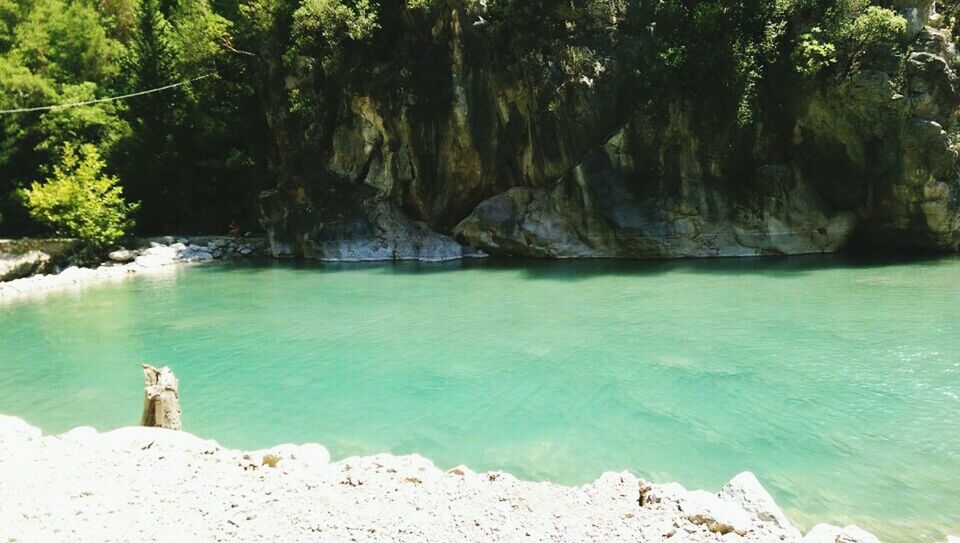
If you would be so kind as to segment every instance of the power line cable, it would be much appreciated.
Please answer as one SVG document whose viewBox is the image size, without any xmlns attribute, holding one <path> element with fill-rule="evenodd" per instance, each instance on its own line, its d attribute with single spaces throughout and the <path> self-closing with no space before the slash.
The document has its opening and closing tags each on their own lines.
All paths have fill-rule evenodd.
<svg viewBox="0 0 960 543">
<path fill-rule="evenodd" d="M 35 107 L 4 110 L 0 110 L 0 114 L 10 114 L 63 109 L 91 105 L 99 103 L 121 100 L 153 93 L 164 91 L 210 77 L 215 74 L 210 73 L 195 78 L 164 86 L 119 96 L 109 97 L 74 103 Z"/>
</svg>

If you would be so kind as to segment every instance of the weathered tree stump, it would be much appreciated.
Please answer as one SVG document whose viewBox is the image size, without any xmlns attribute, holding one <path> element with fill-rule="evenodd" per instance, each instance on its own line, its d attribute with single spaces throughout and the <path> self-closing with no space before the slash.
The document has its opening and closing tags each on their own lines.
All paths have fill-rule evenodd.
<svg viewBox="0 0 960 543">
<path fill-rule="evenodd" d="M 144 406 L 140 426 L 165 428 L 175 430 L 182 430 L 182 424 L 178 393 L 178 381 L 170 368 L 165 366 L 157 368 L 147 364 L 142 364 L 146 381 Z"/>
</svg>

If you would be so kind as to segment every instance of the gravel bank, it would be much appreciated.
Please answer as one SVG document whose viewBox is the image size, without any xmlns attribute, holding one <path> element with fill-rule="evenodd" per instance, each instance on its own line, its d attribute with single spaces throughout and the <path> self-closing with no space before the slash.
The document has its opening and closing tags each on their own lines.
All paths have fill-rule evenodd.
<svg viewBox="0 0 960 543">
<path fill-rule="evenodd" d="M 169 271 L 170 265 L 179 264 L 206 262 L 214 259 L 262 255 L 269 254 L 269 248 L 265 239 L 256 238 L 252 239 L 242 238 L 237 242 L 221 237 L 199 237 L 190 239 L 158 238 L 144 240 L 141 248 L 133 250 L 120 250 L 110 253 L 112 259 L 95 268 L 69 267 L 56 274 L 39 274 L 0 283 L 0 302 L 57 291 L 76 288 L 98 283 L 124 279 L 135 275 Z"/>
<path fill-rule="evenodd" d="M 875 543 L 877 539 L 855 527 L 816 526 L 805 538 L 794 528 L 751 473 L 739 474 L 718 493 L 686 490 L 678 484 L 650 485 L 628 473 L 608 473 L 592 484 L 576 487 L 520 481 L 508 474 L 495 472 L 478 474 L 462 467 L 444 472 L 419 455 L 352 457 L 331 464 L 326 450 L 318 445 L 288 445 L 250 453 L 222 448 L 217 443 L 184 433 L 135 426 L 101 434 L 90 428 L 79 428 L 58 436 L 46 435 L 16 417 L 0 417 L 0 541 L 527 541 L 734 542 Z"/>
</svg>

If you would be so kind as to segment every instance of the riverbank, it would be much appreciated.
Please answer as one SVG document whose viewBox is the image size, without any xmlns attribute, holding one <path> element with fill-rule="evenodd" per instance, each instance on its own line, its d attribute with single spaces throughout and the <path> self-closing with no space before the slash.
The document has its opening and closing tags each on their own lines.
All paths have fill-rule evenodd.
<svg viewBox="0 0 960 543">
<path fill-rule="evenodd" d="M 187 433 L 133 426 L 101 434 L 85 426 L 60 435 L 45 435 L 19 418 L 0 415 L 0 514 L 0 539 L 7 541 L 117 541 L 202 541 L 625 541 L 874 543 L 879 540 L 854 526 L 842 528 L 821 524 L 802 537 L 751 473 L 739 474 L 717 493 L 685 489 L 677 484 L 650 484 L 627 473 L 605 473 L 596 482 L 579 487 L 521 481 L 503 472 L 475 473 L 463 466 L 444 471 L 418 455 L 353 457 L 332 463 L 322 445 L 283 445 L 267 450 L 248 452 L 227 449 Z"/>
<path fill-rule="evenodd" d="M 210 236 L 146 238 L 139 240 L 136 249 L 123 249 L 111 252 L 108 260 L 95 268 L 70 266 L 56 273 L 38 273 L 0 283 L 0 301 L 91 285 L 102 282 L 120 280 L 140 274 L 155 273 L 175 264 L 201 263 L 218 259 L 270 255 L 269 245 L 265 238 L 242 238 L 235 240 L 228 237 Z M 41 250 L 34 250 L 29 253 L 10 257 L 10 261 L 25 262 L 20 266 L 26 266 L 26 261 L 46 262 L 51 259 Z"/>
</svg>

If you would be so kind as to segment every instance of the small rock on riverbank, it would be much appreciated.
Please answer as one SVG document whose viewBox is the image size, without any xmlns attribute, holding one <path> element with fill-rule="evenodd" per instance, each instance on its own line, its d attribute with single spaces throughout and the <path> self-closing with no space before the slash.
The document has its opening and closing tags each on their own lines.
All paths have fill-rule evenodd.
<svg viewBox="0 0 960 543">
<path fill-rule="evenodd" d="M 718 493 L 686 489 L 677 484 L 652 485 L 627 473 L 606 473 L 594 483 L 578 487 L 521 481 L 504 472 L 475 473 L 464 467 L 443 471 L 419 455 L 352 457 L 331 464 L 327 450 L 318 445 L 284 445 L 256 452 L 230 450 L 183 432 L 133 426 L 101 434 L 90 428 L 78 428 L 59 436 L 47 435 L 19 419 L 0 415 L 0 516 L 0 540 L 7 541 L 440 541 L 559 541 L 873 543 L 878 539 L 857 528 L 819 525 L 803 538 L 750 472 L 738 475 Z"/>
</svg>

